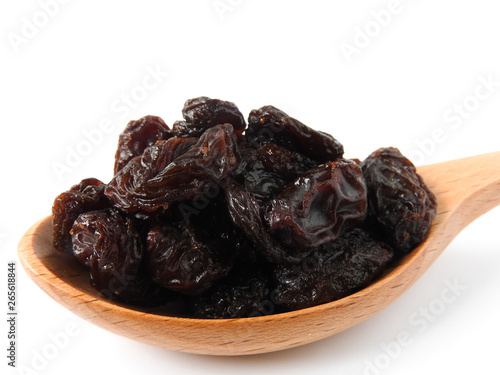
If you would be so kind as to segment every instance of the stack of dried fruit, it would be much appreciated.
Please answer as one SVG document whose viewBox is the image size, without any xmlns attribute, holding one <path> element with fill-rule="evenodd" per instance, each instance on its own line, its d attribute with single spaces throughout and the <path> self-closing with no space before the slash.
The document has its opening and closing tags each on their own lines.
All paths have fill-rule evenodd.
<svg viewBox="0 0 500 375">
<path fill-rule="evenodd" d="M 187 316 L 206 318 L 240 318 L 304 308 L 339 299 L 366 286 L 381 274 L 393 257 L 411 251 L 425 239 L 436 212 L 436 200 L 410 162 L 395 147 L 376 150 L 362 162 L 343 158 L 343 146 L 330 135 L 310 128 L 270 105 L 250 112 L 247 126 L 242 114 L 233 103 L 204 97 L 187 100 L 182 111 L 184 120 L 175 122 L 171 130 L 159 117 L 149 116 L 130 122 L 120 136 L 113 178 L 107 185 L 96 179 L 86 179 L 57 197 L 53 207 L 54 244 L 56 249 L 73 254 L 77 260 L 90 269 L 90 283 L 106 297 L 137 305 L 159 305 L 176 298 L 185 303 Z"/>
</svg>

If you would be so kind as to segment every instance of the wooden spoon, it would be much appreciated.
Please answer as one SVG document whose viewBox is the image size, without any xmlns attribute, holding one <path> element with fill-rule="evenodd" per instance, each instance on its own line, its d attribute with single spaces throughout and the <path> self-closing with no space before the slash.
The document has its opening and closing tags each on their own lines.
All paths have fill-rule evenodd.
<svg viewBox="0 0 500 375">
<path fill-rule="evenodd" d="M 104 300 L 89 284 L 88 273 L 68 255 L 57 252 L 52 245 L 51 217 L 47 217 L 31 227 L 21 240 L 18 250 L 21 263 L 34 282 L 51 297 L 74 313 L 98 326 L 120 335 L 155 346 L 187 352 L 217 355 L 243 355 L 270 352 L 306 344 L 336 334 L 369 318 L 386 307 L 410 287 L 429 267 L 458 233 L 476 218 L 500 204 L 500 151 L 453 161 L 419 167 L 418 171 L 438 198 L 438 214 L 433 223 L 428 239 L 375 282 L 363 290 L 339 300 L 310 308 L 282 314 L 240 319 L 208 320 L 182 318 L 160 315 L 153 310 L 136 309 Z"/>
</svg>

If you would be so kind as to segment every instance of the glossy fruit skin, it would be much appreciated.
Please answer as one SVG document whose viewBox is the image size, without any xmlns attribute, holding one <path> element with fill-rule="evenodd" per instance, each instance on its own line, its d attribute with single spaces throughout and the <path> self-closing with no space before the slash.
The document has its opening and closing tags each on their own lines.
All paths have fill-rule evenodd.
<svg viewBox="0 0 500 375">
<path fill-rule="evenodd" d="M 247 141 L 239 143 L 239 147 L 241 156 L 241 160 L 236 170 L 232 174 L 235 179 L 244 185 L 245 190 L 252 194 L 259 203 L 263 205 L 282 191 L 286 185 L 292 182 L 298 177 L 311 168 L 318 164 L 314 161 L 298 153 L 272 143 L 268 143 L 256 148 Z"/>
<path fill-rule="evenodd" d="M 222 256 L 219 260 L 218 250 L 204 243 L 196 238 L 196 234 L 188 227 L 180 222 L 179 226 L 164 225 L 151 228 L 147 238 L 147 267 L 154 282 L 168 289 L 175 290 L 184 294 L 197 294 L 209 288 L 214 281 L 226 275 L 232 267 L 231 262 L 226 262 Z"/>
<path fill-rule="evenodd" d="M 184 121 L 179 121 L 174 124 L 173 130 L 175 135 L 179 137 L 190 136 L 199 136 L 207 129 L 220 124 L 224 124 L 228 123 L 232 125 L 234 130 L 235 134 L 240 134 L 244 131 L 246 124 L 244 117 L 235 104 L 231 102 L 202 96 L 202 97 L 193 98 L 186 101 L 182 110 Z"/>
<path fill-rule="evenodd" d="M 58 195 L 54 201 L 52 208 L 53 243 L 55 248 L 59 251 L 63 251 L 68 253 L 72 253 L 72 245 L 70 231 L 74 222 L 80 214 L 90 211 L 109 207 L 112 205 L 104 194 L 106 185 L 99 180 L 94 178 L 88 178 L 83 180 L 78 184 L 72 186 L 69 190 Z"/>
<path fill-rule="evenodd" d="M 73 254 L 78 261 L 90 269 L 90 284 L 107 298 L 140 305 L 153 305 L 164 301 L 166 294 L 156 285 L 152 283 L 143 266 L 144 248 L 140 235 L 132 218 L 124 216 L 115 209 L 92 211 L 81 214 L 75 221 L 71 231 L 73 247 Z"/>
<path fill-rule="evenodd" d="M 288 253 L 286 248 L 282 246 L 268 233 L 264 223 L 262 209 L 257 200 L 253 195 L 244 189 L 238 182 L 231 178 L 227 178 L 224 182 L 225 199 L 227 203 L 228 211 L 234 225 L 242 230 L 245 235 L 254 245 L 257 252 L 268 261 L 274 263 L 297 263 L 302 259 L 302 253 L 298 256 L 294 252 Z"/>
<path fill-rule="evenodd" d="M 189 295 L 196 295 L 208 289 L 218 280 L 229 274 L 238 259 L 249 257 L 250 245 L 248 241 L 241 231 L 232 225 L 222 193 L 211 199 L 203 209 L 197 210 L 196 203 L 186 201 L 172 208 L 175 212 L 168 221 L 160 222 L 149 230 L 146 243 L 146 250 L 147 268 L 154 282 L 168 289 Z M 194 210 L 185 209 L 189 206 Z"/>
<path fill-rule="evenodd" d="M 119 136 L 118 147 L 115 156 L 115 161 L 114 172 L 115 174 L 120 170 L 133 158 L 142 154 L 146 148 L 154 144 L 159 140 L 165 140 L 170 138 L 174 135 L 167 125 L 160 117 L 148 115 L 137 120 L 129 122 L 124 130 Z"/>
<path fill-rule="evenodd" d="M 254 265 L 239 269 L 232 273 L 225 279 L 220 281 L 209 290 L 193 299 L 192 304 L 193 316 L 197 318 L 212 319 L 228 319 L 252 317 L 266 315 L 273 313 L 273 306 L 269 296 L 270 290 L 269 277 L 265 272 L 265 265 L 262 267 Z"/>
<path fill-rule="evenodd" d="M 436 198 L 426 185 L 421 176 L 417 174 L 415 166 L 395 148 L 390 147 L 379 149 L 372 153 L 360 164 L 364 175 L 368 192 L 368 211 L 367 224 L 372 230 L 396 250 L 407 253 L 423 242 L 427 236 L 432 222 L 436 214 L 437 204 Z"/>
<path fill-rule="evenodd" d="M 248 141 L 253 144 L 262 145 L 271 142 L 297 152 L 320 163 L 329 161 L 333 161 L 343 156 L 344 150 L 342 144 L 330 135 L 326 133 L 314 130 L 288 115 L 284 112 L 272 106 L 264 106 L 257 110 L 252 110 L 249 115 L 248 123 L 248 127 L 245 133 Z"/>
<path fill-rule="evenodd" d="M 278 265 L 273 273 L 274 289 L 274 299 L 282 306 L 289 310 L 301 309 L 333 301 L 353 293 L 366 286 L 383 271 L 388 263 L 392 258 L 392 250 L 386 245 L 375 240 L 365 231 L 358 227 L 345 233 L 334 241 L 326 242 L 317 248 L 305 259 L 298 265 Z"/>
<path fill-rule="evenodd" d="M 115 175 L 107 185 L 96 179 L 87 179 L 56 197 L 53 208 L 54 245 L 58 250 L 70 253 L 90 271 L 90 283 L 105 297 L 123 303 L 144 306 L 157 306 L 176 298 L 187 317 L 215 319 L 254 317 L 309 307 L 341 298 L 366 286 L 381 274 L 394 256 L 408 252 L 425 239 L 436 211 L 436 200 L 410 162 L 395 148 L 379 149 L 363 161 L 343 158 L 343 146 L 331 135 L 314 130 L 275 107 L 265 106 L 250 112 L 247 128 L 244 118 L 234 103 L 205 97 L 187 100 L 181 113 L 185 119 L 175 122 L 171 130 L 158 116 L 148 116 L 130 122 L 120 136 L 115 159 Z"/>
<path fill-rule="evenodd" d="M 210 183 L 218 183 L 236 167 L 239 157 L 232 126 L 228 123 L 207 129 L 200 137 L 185 153 L 172 159 L 166 156 L 173 154 L 162 148 L 163 152 L 159 152 L 156 145 L 148 147 L 142 155 L 133 159 L 121 170 L 114 177 L 106 188 L 105 193 L 116 206 L 125 211 L 130 212 L 144 211 L 149 212 L 155 211 L 161 208 L 167 209 L 171 204 L 192 198 L 196 194 L 203 190 Z M 180 140 L 176 138 L 171 138 L 167 142 L 179 144 Z"/>
<path fill-rule="evenodd" d="M 366 194 L 366 188 L 362 172 L 359 166 L 350 160 L 340 159 L 340 160 L 323 164 L 311 169 L 285 188 L 281 193 L 268 204 L 264 217 L 267 225 L 268 231 L 283 244 L 290 247 L 299 247 L 307 249 L 315 248 L 325 242 L 334 240 L 346 230 L 362 223 L 366 216 L 367 201 Z"/>
</svg>

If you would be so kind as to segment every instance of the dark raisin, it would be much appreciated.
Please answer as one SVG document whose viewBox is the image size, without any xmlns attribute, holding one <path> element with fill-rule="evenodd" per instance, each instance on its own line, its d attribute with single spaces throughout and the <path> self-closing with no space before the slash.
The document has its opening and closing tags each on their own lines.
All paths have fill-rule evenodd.
<svg viewBox="0 0 500 375">
<path fill-rule="evenodd" d="M 52 209 L 53 244 L 57 250 L 71 253 L 72 247 L 70 231 L 73 224 L 77 217 L 82 213 L 93 210 L 97 210 L 105 208 L 111 205 L 104 193 L 106 185 L 97 179 L 93 178 L 83 179 L 79 184 L 73 186 L 67 191 L 57 196 L 53 204 Z"/>
<path fill-rule="evenodd" d="M 320 163 L 335 160 L 343 156 L 343 146 L 334 138 L 330 135 L 310 128 L 299 121 L 291 117 L 282 111 L 272 106 L 265 106 L 257 110 L 252 110 L 249 116 L 248 127 L 245 133 L 249 142 L 260 145 L 272 142 L 294 151 L 298 152 Z"/>
<path fill-rule="evenodd" d="M 251 193 L 260 204 L 267 202 L 272 197 L 279 193 L 284 187 L 286 185 L 286 181 L 279 175 L 265 168 L 259 158 L 259 151 L 254 149 L 245 155 L 243 153 L 242 161 L 239 166 L 237 171 L 235 171 L 234 176 L 244 187 L 247 191 Z"/>
<path fill-rule="evenodd" d="M 71 231 L 74 255 L 78 261 L 90 268 L 90 279 L 91 285 L 107 298 L 114 299 L 124 302 L 139 304 L 152 304 L 164 302 L 160 297 L 162 293 L 159 287 L 153 284 L 144 272 L 143 261 L 144 250 L 143 245 L 132 219 L 123 217 L 116 209 L 101 211 L 91 211 L 80 215 L 75 221 Z"/>
<path fill-rule="evenodd" d="M 425 239 L 436 213 L 436 200 L 410 162 L 396 148 L 379 149 L 363 161 L 343 158 L 343 146 L 331 135 L 312 129 L 273 106 L 266 106 L 250 112 L 247 129 L 244 117 L 234 103 L 206 97 L 198 97 L 186 101 L 182 110 L 183 120 L 175 122 L 171 130 L 158 116 L 148 116 L 130 122 L 120 136 L 115 159 L 114 177 L 107 185 L 96 179 L 87 179 L 57 197 L 53 206 L 54 247 L 69 252 L 90 270 L 91 284 L 108 297 L 123 302 L 142 305 L 158 305 L 178 297 L 182 315 L 190 308 L 193 317 L 218 319 L 250 317 L 309 307 L 341 298 L 366 286 L 382 273 L 394 252 L 407 253 Z"/>
<path fill-rule="evenodd" d="M 118 147 L 116 152 L 114 172 L 115 174 L 127 164 L 132 159 L 137 156 L 141 155 L 146 148 L 154 144 L 158 140 L 166 140 L 174 135 L 170 129 L 160 117 L 148 115 L 137 120 L 129 122 L 124 130 L 119 137 Z"/>
<path fill-rule="evenodd" d="M 231 102 L 205 97 L 197 97 L 186 101 L 183 108 L 182 113 L 185 120 L 176 122 L 173 128 L 175 135 L 180 137 L 189 136 L 199 136 L 207 129 L 216 125 L 228 123 L 232 125 L 236 134 L 241 134 L 244 130 L 246 126 L 245 119 L 235 104 Z"/>
<path fill-rule="evenodd" d="M 235 225 L 243 231 L 247 237 L 254 245 L 257 251 L 269 261 L 278 263 L 289 262 L 298 262 L 302 257 L 295 254 L 288 254 L 286 249 L 283 247 L 267 233 L 262 216 L 262 210 L 258 202 L 252 194 L 247 191 L 238 183 L 233 179 L 229 178 L 225 180 L 224 189 L 229 213 Z"/>
<path fill-rule="evenodd" d="M 309 158 L 297 152 L 291 151 L 273 143 L 268 143 L 257 149 L 257 158 L 262 164 L 263 168 L 278 175 L 288 184 L 318 164 Z"/>
<path fill-rule="evenodd" d="M 206 128 L 201 128 L 195 127 L 185 121 L 175 121 L 172 127 L 172 130 L 175 136 L 179 138 L 191 137 L 198 138 L 202 135 Z"/>
<path fill-rule="evenodd" d="M 270 290 L 268 277 L 261 267 L 255 267 L 249 268 L 239 269 L 217 284 L 212 288 L 194 299 L 193 304 L 193 313 L 196 318 L 220 319 L 241 318 L 273 314 L 275 306 L 271 302 L 269 294 Z"/>
<path fill-rule="evenodd" d="M 220 181 L 234 169 L 239 159 L 234 133 L 230 124 L 216 126 L 208 129 L 188 151 L 172 160 L 165 155 L 171 155 L 167 146 L 165 150 L 159 145 L 151 146 L 144 151 L 143 155 L 135 158 L 116 174 L 105 190 L 106 194 L 116 206 L 128 212 L 145 211 L 155 211 L 161 208 L 166 208 L 173 203 L 189 199 L 204 189 L 208 183 Z M 185 139 L 171 138 L 167 142 L 171 142 L 178 147 Z"/>
<path fill-rule="evenodd" d="M 283 244 L 290 247 L 314 248 L 325 242 L 333 240 L 339 236 L 342 232 L 360 223 L 365 219 L 367 203 L 366 196 L 366 188 L 360 167 L 352 161 L 342 159 L 336 162 L 329 162 L 311 169 L 285 188 L 277 197 L 270 201 L 264 216 L 270 233 Z"/>
<path fill-rule="evenodd" d="M 273 276 L 274 282 L 276 286 L 273 293 L 273 299 L 279 304 L 290 310 L 306 308 L 339 299 L 355 292 L 366 286 L 381 274 L 392 257 L 392 251 L 381 243 L 376 241 L 366 232 L 359 228 L 354 228 L 335 240 L 325 243 L 317 248 L 298 265 L 280 265 L 276 267 Z"/>
<path fill-rule="evenodd" d="M 288 184 L 317 164 L 310 159 L 302 155 L 272 143 L 266 144 L 256 149 L 245 143 L 241 161 L 238 168 L 234 173 L 234 177 L 243 184 L 246 190 L 251 193 L 260 204 L 264 204 L 270 199 L 276 196 Z"/>
<path fill-rule="evenodd" d="M 204 207 L 194 208 L 192 202 L 182 202 L 177 208 L 179 212 L 179 220 L 170 220 L 170 222 L 157 225 L 150 230 L 147 237 L 147 251 L 148 267 L 155 282 L 166 288 L 178 291 L 184 294 L 198 294 L 212 286 L 214 282 L 227 275 L 234 265 L 238 257 L 247 251 L 247 241 L 239 229 L 234 227 L 229 217 L 225 203 L 222 198 L 213 199 Z"/>
<path fill-rule="evenodd" d="M 424 241 L 427 236 L 432 222 L 436 214 L 437 201 L 434 195 L 427 187 L 421 176 L 417 174 L 415 166 L 395 148 L 381 148 L 370 155 L 363 161 L 361 165 L 368 189 L 368 209 L 367 224 L 374 233 L 380 234 L 385 241 L 401 252 L 409 252 Z"/>
</svg>

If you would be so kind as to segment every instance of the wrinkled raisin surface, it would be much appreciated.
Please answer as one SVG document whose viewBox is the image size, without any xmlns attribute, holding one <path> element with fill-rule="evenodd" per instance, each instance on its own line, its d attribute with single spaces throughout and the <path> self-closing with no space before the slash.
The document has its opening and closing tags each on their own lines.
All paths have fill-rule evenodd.
<svg viewBox="0 0 500 375">
<path fill-rule="evenodd" d="M 121 169 L 133 158 L 142 154 L 145 149 L 160 140 L 164 140 L 172 137 L 173 133 L 161 118 L 157 116 L 145 116 L 138 120 L 130 121 L 127 125 L 124 131 L 120 134 L 119 139 L 118 146 L 115 157 L 115 162 L 114 173 L 117 173 Z"/>
<path fill-rule="evenodd" d="M 247 127 L 243 116 L 234 103 L 206 97 L 198 97 L 186 101 L 180 118 L 171 129 L 157 116 L 146 116 L 128 124 L 119 139 L 113 178 L 107 185 L 96 179 L 87 179 L 56 197 L 53 207 L 53 238 L 55 248 L 71 254 L 89 270 L 91 284 L 107 298 L 135 305 L 161 305 L 175 299 L 178 306 L 171 310 L 171 304 L 154 308 L 190 317 L 217 319 L 252 317 L 309 307 L 339 299 L 368 285 L 382 273 L 393 256 L 393 248 L 398 256 L 409 251 L 425 240 L 436 211 L 436 200 L 410 162 L 395 148 L 384 148 L 376 151 L 363 161 L 343 158 L 343 146 L 331 135 L 313 129 L 273 106 L 265 106 L 250 112 Z"/>
<path fill-rule="evenodd" d="M 146 274 L 143 265 L 143 259 L 144 251 L 142 242 L 132 219 L 123 217 L 118 211 L 112 209 L 103 211 L 91 211 L 80 215 L 75 221 L 71 231 L 73 246 L 73 252 L 77 260 L 90 269 L 90 279 L 91 285 L 108 298 L 115 299 L 125 302 L 150 305 L 162 302 L 162 292 L 158 286 L 152 283 L 150 279 Z"/>
<path fill-rule="evenodd" d="M 352 293 L 366 286 L 383 271 L 385 267 L 392 257 L 392 252 L 387 247 L 371 238 L 368 233 L 359 228 L 355 228 L 333 241 L 327 242 L 317 248 L 305 259 L 298 265 L 287 266 L 283 265 L 278 266 L 274 272 L 273 278 L 276 286 L 274 290 L 274 298 L 281 305 L 291 310 L 309 307 L 339 299 Z"/>
<path fill-rule="evenodd" d="M 192 202 L 182 202 L 178 207 L 178 219 L 173 219 L 168 223 L 158 224 L 150 230 L 147 237 L 147 259 L 148 269 L 156 283 L 170 289 L 186 294 L 198 294 L 212 286 L 214 282 L 226 276 L 231 270 L 239 256 L 246 251 L 247 241 L 240 230 L 231 225 L 229 216 L 223 199 L 219 198 L 211 201 L 201 210 L 196 209 L 196 204 Z"/>
<path fill-rule="evenodd" d="M 289 150 L 273 143 L 269 143 L 257 148 L 248 143 L 240 146 L 242 159 L 237 169 L 234 174 L 235 178 L 243 184 L 246 190 L 252 194 L 262 205 L 280 193 L 287 184 L 293 181 L 298 177 L 317 164 L 312 160 L 298 153 Z"/>
<path fill-rule="evenodd" d="M 261 145 L 271 142 L 300 153 L 321 163 L 334 160 L 343 156 L 343 145 L 330 135 L 323 132 L 317 131 L 307 126 L 278 109 L 272 106 L 265 106 L 259 109 L 251 111 L 249 117 L 246 135 L 249 142 Z"/>
<path fill-rule="evenodd" d="M 52 207 L 53 244 L 57 250 L 71 253 L 72 249 L 72 242 L 70 232 L 72 225 L 79 215 L 85 212 L 105 208 L 110 206 L 110 202 L 104 194 L 105 185 L 100 180 L 93 178 L 83 179 L 79 184 L 73 186 L 67 191 L 60 194 L 55 200 Z"/>
<path fill-rule="evenodd" d="M 389 243 L 396 249 L 404 252 L 408 252 L 420 244 L 426 238 L 432 222 L 436 214 L 437 202 L 434 195 L 425 184 L 420 175 L 417 174 L 415 166 L 395 148 L 381 148 L 368 156 L 361 164 L 368 191 L 368 224 L 375 231 L 381 234 L 383 239 Z"/>
<path fill-rule="evenodd" d="M 130 212 L 141 211 L 154 211 L 161 207 L 166 209 L 170 204 L 188 199 L 192 197 L 203 189 L 208 183 L 220 181 L 234 169 L 238 161 L 238 153 L 234 133 L 230 124 L 216 126 L 208 129 L 188 151 L 172 160 L 164 155 L 172 155 L 168 150 L 163 153 L 159 153 L 156 146 L 152 146 L 146 149 L 142 156 L 132 159 L 124 168 L 118 172 L 108 185 L 105 192 L 117 207 Z M 176 145 L 180 144 L 178 139 L 170 139 L 166 142 L 175 142 Z"/>
<path fill-rule="evenodd" d="M 231 318 L 240 318 L 267 315 L 274 311 L 274 307 L 270 299 L 270 294 L 269 278 L 263 269 L 253 267 L 240 270 L 231 274 L 225 280 L 218 283 L 214 287 L 193 300 L 193 313 L 195 317 L 200 318 L 218 319 Z"/>
<path fill-rule="evenodd" d="M 270 262 L 275 263 L 297 263 L 307 255 L 309 251 L 304 252 L 299 248 L 288 248 L 282 245 L 270 235 L 266 228 L 261 207 L 253 195 L 247 191 L 233 179 L 227 179 L 225 183 L 225 192 L 229 213 L 235 225 L 243 230 L 248 239 L 252 241 L 259 253 Z"/>
<path fill-rule="evenodd" d="M 361 169 L 356 163 L 343 159 L 336 162 L 330 162 L 311 169 L 285 188 L 276 198 L 271 201 L 266 210 L 265 217 L 270 233 L 282 243 L 290 247 L 295 246 L 306 248 L 314 248 L 327 241 L 334 240 L 344 231 L 362 222 L 366 215 L 366 189 Z"/>
<path fill-rule="evenodd" d="M 173 130 L 176 136 L 199 136 L 208 128 L 221 124 L 227 123 L 232 124 L 235 134 L 241 134 L 246 127 L 246 123 L 242 114 L 234 103 L 218 99 L 214 99 L 207 97 L 198 97 L 186 101 L 182 110 L 182 114 L 185 120 L 176 122 L 174 125 Z"/>
</svg>

